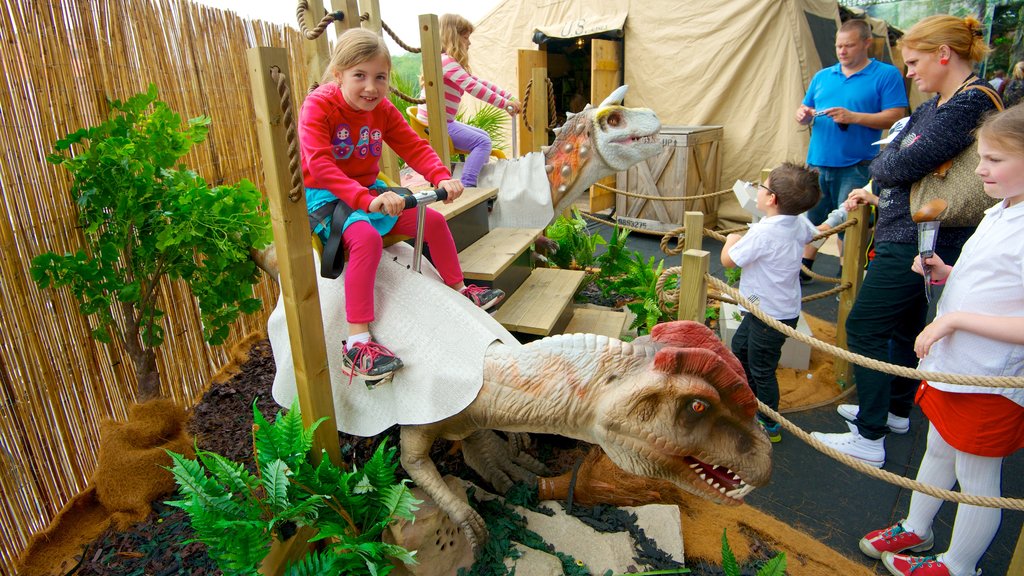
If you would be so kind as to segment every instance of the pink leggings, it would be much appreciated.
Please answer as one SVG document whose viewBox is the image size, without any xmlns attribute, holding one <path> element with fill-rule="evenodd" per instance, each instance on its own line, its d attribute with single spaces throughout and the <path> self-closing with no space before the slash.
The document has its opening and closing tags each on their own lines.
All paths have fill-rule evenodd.
<svg viewBox="0 0 1024 576">
<path fill-rule="evenodd" d="M 374 320 L 374 300 L 373 293 L 376 277 L 376 271 L 382 256 L 383 240 L 379 232 L 366 221 L 357 221 L 349 226 L 343 234 L 343 241 L 348 253 L 345 274 L 346 314 L 348 323 L 368 323 Z M 455 245 L 446 221 L 440 213 L 429 208 L 425 209 L 424 242 L 430 249 L 431 260 L 446 285 L 455 286 L 464 280 Z M 416 210 L 405 210 L 389 233 L 414 237 L 416 230 Z"/>
</svg>

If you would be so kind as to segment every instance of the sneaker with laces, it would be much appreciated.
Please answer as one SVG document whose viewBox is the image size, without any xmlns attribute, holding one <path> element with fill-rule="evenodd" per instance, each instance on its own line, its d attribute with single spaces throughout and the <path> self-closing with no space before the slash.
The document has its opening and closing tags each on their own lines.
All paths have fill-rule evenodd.
<svg viewBox="0 0 1024 576">
<path fill-rule="evenodd" d="M 829 434 L 818 432 L 812 432 L 811 436 L 830 447 L 838 451 L 857 459 L 873 467 L 880 468 L 884 465 L 885 458 L 884 439 L 873 440 L 862 437 L 854 424 L 848 423 L 850 433 L 835 433 Z"/>
<path fill-rule="evenodd" d="M 899 553 L 904 551 L 923 552 L 932 549 L 934 541 L 934 534 L 928 534 L 927 538 L 923 538 L 912 532 L 907 531 L 903 526 L 903 519 L 892 526 L 870 532 L 860 540 L 859 547 L 863 553 L 872 558 L 878 559 L 887 553 Z"/>
<path fill-rule="evenodd" d="M 483 310 L 488 310 L 500 302 L 506 294 L 500 289 L 484 287 L 471 284 L 460 290 L 460 293 L 467 297 L 477 306 Z"/>
<path fill-rule="evenodd" d="M 892 433 L 899 434 L 905 434 L 909 431 L 910 423 L 910 419 L 906 417 L 898 417 L 892 413 L 888 413 L 887 420 L 887 425 Z M 851 404 L 842 404 L 837 407 L 837 412 L 846 420 L 852 422 L 856 419 L 859 413 L 859 406 Z"/>
<path fill-rule="evenodd" d="M 782 440 L 781 431 L 781 426 L 779 423 L 769 424 L 758 416 L 757 421 L 768 437 L 771 443 L 778 443 Z"/>
<path fill-rule="evenodd" d="M 343 372 L 351 377 L 358 376 L 368 381 L 373 380 L 378 381 L 390 375 L 403 366 L 403 362 L 386 347 L 371 340 L 371 341 L 356 343 L 350 349 L 347 344 L 343 346 Z"/>
<path fill-rule="evenodd" d="M 948 567 L 934 556 L 920 557 L 886 552 L 881 555 L 882 563 L 893 576 L 951 576 Z M 980 574 L 980 571 L 974 573 Z"/>
</svg>

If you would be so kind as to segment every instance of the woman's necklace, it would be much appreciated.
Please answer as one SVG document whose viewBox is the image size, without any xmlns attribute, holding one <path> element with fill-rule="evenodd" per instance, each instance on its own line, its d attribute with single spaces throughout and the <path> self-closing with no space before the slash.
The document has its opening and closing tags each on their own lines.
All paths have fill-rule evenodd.
<svg viewBox="0 0 1024 576">
<path fill-rule="evenodd" d="M 972 71 L 968 76 L 948 98 L 943 98 L 940 93 L 940 100 L 936 106 L 940 106 L 947 102 L 954 97 L 977 78 Z"/>
</svg>

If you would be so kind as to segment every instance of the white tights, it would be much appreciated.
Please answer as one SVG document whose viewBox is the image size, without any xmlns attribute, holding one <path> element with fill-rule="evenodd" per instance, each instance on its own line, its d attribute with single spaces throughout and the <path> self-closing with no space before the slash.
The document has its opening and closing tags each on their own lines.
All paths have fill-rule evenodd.
<svg viewBox="0 0 1024 576">
<path fill-rule="evenodd" d="M 978 456 L 956 450 L 945 441 L 933 425 L 929 424 L 927 447 L 917 475 L 917 481 L 939 488 L 950 489 L 959 481 L 961 493 L 979 496 L 997 497 L 1001 495 L 1000 486 L 1002 458 Z M 1001 509 L 959 504 L 949 547 L 938 559 L 946 565 L 952 576 L 969 576 L 975 573 L 977 563 L 989 546 L 997 531 L 1001 520 Z M 908 517 L 903 525 L 905 529 L 923 537 L 931 532 L 932 522 L 943 501 L 921 493 L 913 492 Z"/>
</svg>

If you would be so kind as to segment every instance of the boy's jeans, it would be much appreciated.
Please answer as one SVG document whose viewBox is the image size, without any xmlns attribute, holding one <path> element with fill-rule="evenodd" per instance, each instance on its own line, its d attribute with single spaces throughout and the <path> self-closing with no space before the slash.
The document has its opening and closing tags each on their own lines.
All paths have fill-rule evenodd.
<svg viewBox="0 0 1024 576">
<path fill-rule="evenodd" d="M 751 389 L 759 400 L 774 410 L 778 410 L 780 396 L 776 372 L 782 349 L 787 337 L 762 321 L 752 314 L 746 313 L 731 341 L 732 350 L 742 364 Z M 796 327 L 799 318 L 778 321 L 791 327 Z M 775 421 L 762 415 L 761 419 L 768 425 L 775 424 Z"/>
</svg>

